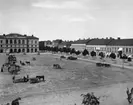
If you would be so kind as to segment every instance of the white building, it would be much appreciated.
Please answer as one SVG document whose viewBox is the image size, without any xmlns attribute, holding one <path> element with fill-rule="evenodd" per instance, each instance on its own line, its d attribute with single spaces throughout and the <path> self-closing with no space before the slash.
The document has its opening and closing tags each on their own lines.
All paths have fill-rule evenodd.
<svg viewBox="0 0 133 105">
<path fill-rule="evenodd" d="M 33 36 L 21 35 L 16 33 L 12 33 L 10 34 L 6 34 L 8 35 L 2 34 L 4 35 L 0 35 L 0 53 L 6 52 L 8 49 L 11 53 L 15 52 L 13 53 L 29 52 L 35 52 L 39 51 L 39 38 L 36 37 L 32 35 Z"/>
</svg>

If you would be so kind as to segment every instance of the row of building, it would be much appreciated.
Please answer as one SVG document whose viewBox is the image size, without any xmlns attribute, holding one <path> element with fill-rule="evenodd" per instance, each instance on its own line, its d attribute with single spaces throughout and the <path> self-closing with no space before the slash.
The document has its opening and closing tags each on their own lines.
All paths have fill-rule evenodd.
<svg viewBox="0 0 133 105">
<path fill-rule="evenodd" d="M 28 52 L 30 53 L 39 51 L 39 38 L 38 38 L 33 35 L 29 36 L 27 35 L 23 35 L 16 33 L 9 33 L 11 34 L 6 34 L 0 35 L 0 53 L 7 52 L 7 51 L 13 53 L 17 53 Z"/>
<path fill-rule="evenodd" d="M 129 54 L 133 54 L 133 39 L 124 39 L 116 38 L 118 39 L 111 38 L 101 39 L 95 38 L 93 39 L 85 39 L 83 40 L 69 41 L 55 40 L 51 42 L 49 41 L 44 41 L 40 43 L 42 43 L 46 46 L 56 46 L 60 48 L 65 47 L 75 48 L 75 50 L 77 50 L 84 51 L 82 50 L 87 49 L 89 51 L 96 50 L 106 52 L 116 52 L 114 53 L 118 52 L 119 49 L 122 49 L 124 53 Z"/>
</svg>

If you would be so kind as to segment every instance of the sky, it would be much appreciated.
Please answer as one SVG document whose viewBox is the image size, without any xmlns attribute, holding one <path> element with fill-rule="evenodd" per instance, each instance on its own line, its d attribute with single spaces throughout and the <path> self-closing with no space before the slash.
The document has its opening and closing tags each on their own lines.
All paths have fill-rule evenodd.
<svg viewBox="0 0 133 105">
<path fill-rule="evenodd" d="M 115 38 L 119 37 L 124 38 L 133 38 L 133 0 L 0 0 L 0 34 L 17 33 L 23 34 L 32 35 L 39 37 L 39 40 L 52 40 L 56 39 L 71 40 L 76 40 L 80 38 L 82 39 L 85 38 L 102 38 L 111 37 Z"/>
</svg>

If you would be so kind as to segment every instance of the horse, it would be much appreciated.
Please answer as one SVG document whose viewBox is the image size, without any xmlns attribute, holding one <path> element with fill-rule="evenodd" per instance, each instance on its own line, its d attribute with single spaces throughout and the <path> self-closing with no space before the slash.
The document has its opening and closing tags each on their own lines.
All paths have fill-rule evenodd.
<svg viewBox="0 0 133 105">
<path fill-rule="evenodd" d="M 58 64 L 53 64 L 53 68 L 57 69 L 61 69 L 60 65 Z"/>
<path fill-rule="evenodd" d="M 21 61 L 20 62 L 20 63 L 23 67 L 25 64 L 25 63 Z"/>
<path fill-rule="evenodd" d="M 37 77 L 40 81 L 42 78 L 43 82 L 45 79 L 44 75 L 42 76 L 36 76 L 36 79 Z"/>
<path fill-rule="evenodd" d="M 30 65 L 30 61 L 25 61 L 26 64 Z"/>
<path fill-rule="evenodd" d="M 21 100 L 21 98 L 19 96 L 18 98 L 12 101 L 11 105 L 19 105 L 19 100 Z"/>
</svg>

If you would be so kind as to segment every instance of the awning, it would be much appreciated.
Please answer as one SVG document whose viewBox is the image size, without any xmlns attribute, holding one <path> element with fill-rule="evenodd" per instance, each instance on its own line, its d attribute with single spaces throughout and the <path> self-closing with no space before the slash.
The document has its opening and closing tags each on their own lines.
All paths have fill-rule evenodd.
<svg viewBox="0 0 133 105">
<path fill-rule="evenodd" d="M 129 55 L 128 58 L 132 58 L 132 55 Z"/>
<path fill-rule="evenodd" d="M 100 50 L 100 47 L 96 47 L 96 50 Z"/>
<path fill-rule="evenodd" d="M 123 51 L 123 48 L 119 48 L 118 51 Z"/>
</svg>

